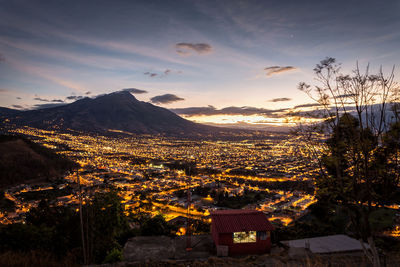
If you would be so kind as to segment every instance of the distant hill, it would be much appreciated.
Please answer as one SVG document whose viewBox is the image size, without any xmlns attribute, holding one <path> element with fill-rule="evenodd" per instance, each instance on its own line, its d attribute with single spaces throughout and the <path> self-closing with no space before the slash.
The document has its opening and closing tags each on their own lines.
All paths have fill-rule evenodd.
<svg viewBox="0 0 400 267">
<path fill-rule="evenodd" d="M 19 125 L 26 125 L 44 129 L 75 130 L 103 134 L 113 132 L 125 132 L 139 134 L 159 134 L 182 135 L 190 135 L 214 133 L 228 131 L 230 130 L 216 127 L 198 124 L 182 118 L 167 109 L 156 106 L 146 102 L 138 101 L 131 93 L 124 91 L 119 91 L 113 93 L 101 96 L 93 99 L 89 98 L 84 98 L 73 103 L 57 107 L 37 110 L 21 111 L 15 111 L 3 108 L 0 112 L 0 116 L 7 117 L 10 121 Z"/>
<path fill-rule="evenodd" d="M 45 180 L 55 178 L 63 174 L 68 170 L 76 168 L 77 164 L 68 159 L 57 154 L 51 150 L 41 145 L 35 143 L 22 137 L 6 135 L 0 135 L 0 187 L 27 182 L 33 180 Z"/>
<path fill-rule="evenodd" d="M 22 112 L 22 111 L 12 109 L 3 107 L 0 107 L 0 118 L 11 116 L 14 116 Z"/>
</svg>

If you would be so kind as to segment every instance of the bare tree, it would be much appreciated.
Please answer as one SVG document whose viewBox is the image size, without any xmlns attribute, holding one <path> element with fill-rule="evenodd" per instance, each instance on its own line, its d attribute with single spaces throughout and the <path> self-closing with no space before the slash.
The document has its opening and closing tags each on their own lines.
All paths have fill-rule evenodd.
<svg viewBox="0 0 400 267">
<path fill-rule="evenodd" d="M 399 86 L 394 77 L 394 67 L 386 77 L 381 68 L 377 74 L 369 74 L 369 65 L 362 73 L 358 65 L 349 75 L 342 74 L 340 64 L 336 64 L 335 58 L 325 58 L 314 69 L 316 85 L 312 86 L 303 82 L 299 84 L 299 88 L 320 105 L 321 123 L 300 128 L 300 132 L 306 137 L 308 147 L 319 163 L 321 174 L 316 180 L 316 191 L 318 199 L 328 199 L 332 202 L 343 207 L 347 210 L 352 223 L 355 234 L 359 237 L 365 253 L 374 266 L 380 266 L 379 254 L 374 241 L 374 230 L 371 226 L 370 219 L 370 214 L 378 208 L 392 204 L 396 193 L 399 189 L 400 176 L 399 115 Z M 365 248 L 363 240 L 368 242 L 370 249 Z M 317 141 L 324 140 L 322 144 Z"/>
</svg>

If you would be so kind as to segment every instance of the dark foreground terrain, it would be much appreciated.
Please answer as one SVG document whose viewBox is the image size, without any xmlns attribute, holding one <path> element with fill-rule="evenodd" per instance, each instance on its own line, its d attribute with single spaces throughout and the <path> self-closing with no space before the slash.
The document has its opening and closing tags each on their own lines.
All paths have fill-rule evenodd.
<svg viewBox="0 0 400 267">
<path fill-rule="evenodd" d="M 30 181 L 43 181 L 47 179 L 58 177 L 77 166 L 74 162 L 57 154 L 51 150 L 41 145 L 35 143 L 23 137 L 7 135 L 0 135 L 0 188 L 6 186 L 23 183 Z"/>
</svg>

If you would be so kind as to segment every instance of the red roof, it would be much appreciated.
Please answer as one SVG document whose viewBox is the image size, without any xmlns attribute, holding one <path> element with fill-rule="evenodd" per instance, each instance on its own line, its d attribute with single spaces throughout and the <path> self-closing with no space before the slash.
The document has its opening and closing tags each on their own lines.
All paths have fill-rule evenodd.
<svg viewBox="0 0 400 267">
<path fill-rule="evenodd" d="M 212 221 L 216 228 L 216 231 L 220 233 L 228 233 L 248 231 L 270 231 L 274 229 L 272 225 L 268 220 L 266 216 L 263 212 L 254 210 L 219 210 L 211 212 Z"/>
</svg>

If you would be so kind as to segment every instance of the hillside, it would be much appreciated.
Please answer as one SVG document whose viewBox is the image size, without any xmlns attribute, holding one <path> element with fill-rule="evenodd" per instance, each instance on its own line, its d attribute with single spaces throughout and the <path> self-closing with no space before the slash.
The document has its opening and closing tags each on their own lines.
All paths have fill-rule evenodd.
<svg viewBox="0 0 400 267">
<path fill-rule="evenodd" d="M 0 118 L 4 118 L 10 116 L 14 116 L 20 113 L 21 113 L 21 111 L 13 109 L 2 107 L 0 107 Z"/>
<path fill-rule="evenodd" d="M 77 164 L 55 153 L 51 150 L 33 142 L 21 137 L 4 135 L 0 135 L 0 187 L 32 181 L 46 180 L 58 177 L 67 171 L 76 167 L 77 167 Z"/>
</svg>

